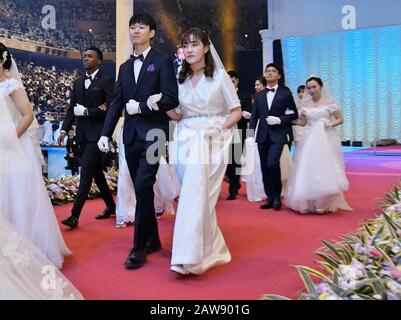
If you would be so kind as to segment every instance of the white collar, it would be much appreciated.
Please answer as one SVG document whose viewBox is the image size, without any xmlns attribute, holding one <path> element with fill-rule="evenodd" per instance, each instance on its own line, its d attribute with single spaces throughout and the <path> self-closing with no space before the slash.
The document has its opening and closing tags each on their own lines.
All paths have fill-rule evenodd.
<svg viewBox="0 0 401 320">
<path fill-rule="evenodd" d="M 95 71 L 90 75 L 86 72 L 86 76 L 89 77 L 91 77 L 92 81 L 94 79 L 96 75 L 99 71 L 99 69 L 98 69 Z"/>
<path fill-rule="evenodd" d="M 279 86 L 277 83 L 274 87 L 272 87 L 266 86 L 267 89 L 275 89 L 276 92 Z"/>
<path fill-rule="evenodd" d="M 150 45 L 142 54 L 144 58 L 145 60 L 146 58 L 146 57 L 150 51 L 151 49 Z M 134 50 L 134 56 L 138 56 L 138 55 Z"/>
</svg>

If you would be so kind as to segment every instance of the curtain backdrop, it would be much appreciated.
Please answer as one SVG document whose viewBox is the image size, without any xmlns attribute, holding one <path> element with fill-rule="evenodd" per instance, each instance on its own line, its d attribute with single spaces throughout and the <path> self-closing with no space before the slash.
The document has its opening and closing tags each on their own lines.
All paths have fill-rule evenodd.
<svg viewBox="0 0 401 320">
<path fill-rule="evenodd" d="M 401 26 L 392 26 L 380 28 L 350 31 L 298 38 L 290 38 L 282 40 L 283 57 L 286 80 L 286 84 L 295 94 L 297 86 L 304 83 L 309 76 L 314 75 L 320 76 L 330 87 L 344 116 L 344 123 L 338 130 L 344 140 L 362 140 L 365 146 L 380 138 L 394 138 L 401 142 Z"/>
</svg>

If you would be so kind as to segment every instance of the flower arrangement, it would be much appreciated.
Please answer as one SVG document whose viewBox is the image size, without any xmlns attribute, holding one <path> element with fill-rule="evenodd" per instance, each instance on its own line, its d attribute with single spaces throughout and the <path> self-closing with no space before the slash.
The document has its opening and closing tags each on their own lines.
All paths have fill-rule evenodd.
<svg viewBox="0 0 401 320">
<path fill-rule="evenodd" d="M 388 193 L 387 193 L 381 205 L 382 212 L 378 218 L 366 221 L 360 229 L 353 233 L 341 236 L 343 240 L 333 244 L 322 240 L 324 246 L 315 253 L 322 259 L 315 262 L 320 265 L 321 271 L 303 266 L 295 266 L 305 286 L 305 290 L 298 296 L 299 300 L 401 300 L 401 184 Z M 262 299 L 289 300 L 285 297 L 270 294 L 262 296 Z M 320 283 L 316 284 L 312 278 L 319 279 Z"/>
<path fill-rule="evenodd" d="M 48 193 L 53 205 L 59 205 L 74 201 L 75 196 L 78 190 L 80 178 L 78 174 L 74 176 L 65 176 L 59 179 L 45 179 L 45 184 L 46 184 Z M 105 176 L 109 187 L 112 192 L 116 192 L 117 189 L 118 171 L 113 167 L 106 172 Z M 88 197 L 92 199 L 96 198 L 100 196 L 100 192 L 97 186 L 93 183 L 91 187 L 90 192 Z"/>
</svg>

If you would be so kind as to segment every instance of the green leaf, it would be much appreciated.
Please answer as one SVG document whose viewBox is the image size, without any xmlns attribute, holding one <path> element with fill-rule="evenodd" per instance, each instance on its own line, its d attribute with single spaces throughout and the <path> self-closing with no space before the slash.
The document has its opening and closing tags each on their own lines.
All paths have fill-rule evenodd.
<svg viewBox="0 0 401 320">
<path fill-rule="evenodd" d="M 288 298 L 283 296 L 278 295 L 266 294 L 261 297 L 261 300 L 292 300 Z"/>
<path fill-rule="evenodd" d="M 341 256 L 339 252 L 333 245 L 326 241 L 322 240 L 321 242 L 332 252 L 333 252 L 335 256 L 336 256 L 341 260 L 343 261 L 343 257 Z"/>
<path fill-rule="evenodd" d="M 375 241 L 381 236 L 384 230 L 384 225 L 381 225 L 379 229 L 377 231 L 371 242 L 371 245 L 374 245 Z"/>
<path fill-rule="evenodd" d="M 331 283 L 332 281 L 332 280 L 322 273 L 312 268 L 304 266 L 294 266 L 298 269 L 301 269 L 307 272 L 307 273 L 322 279 L 326 281 L 327 282 Z"/>
<path fill-rule="evenodd" d="M 341 263 L 341 262 L 335 259 L 329 255 L 325 253 L 321 252 L 314 252 L 321 257 L 334 267 L 337 268 Z"/>
<path fill-rule="evenodd" d="M 306 289 L 309 294 L 310 294 L 317 299 L 318 297 L 318 296 L 314 282 L 312 280 L 308 274 L 303 268 L 298 268 L 297 266 L 297 269 L 300 275 Z"/>
</svg>

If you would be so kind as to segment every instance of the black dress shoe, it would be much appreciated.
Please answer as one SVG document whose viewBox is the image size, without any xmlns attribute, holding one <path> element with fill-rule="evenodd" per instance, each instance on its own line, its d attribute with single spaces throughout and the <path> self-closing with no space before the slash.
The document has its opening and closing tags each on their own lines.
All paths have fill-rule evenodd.
<svg viewBox="0 0 401 320">
<path fill-rule="evenodd" d="M 236 200 L 237 199 L 237 195 L 235 194 L 229 194 L 229 196 L 225 199 L 228 200 Z"/>
<path fill-rule="evenodd" d="M 78 218 L 73 216 L 71 216 L 66 219 L 62 220 L 61 223 L 71 228 L 72 229 L 74 229 L 78 227 Z"/>
<path fill-rule="evenodd" d="M 273 202 L 266 201 L 265 204 L 261 205 L 260 208 L 261 209 L 269 209 L 273 208 Z"/>
<path fill-rule="evenodd" d="M 276 200 L 275 202 L 274 200 L 273 207 L 275 211 L 279 211 L 281 208 L 282 204 L 280 200 Z"/>
<path fill-rule="evenodd" d="M 156 212 L 156 217 L 159 218 L 164 214 L 164 210 L 161 212 Z"/>
<path fill-rule="evenodd" d="M 155 253 L 161 250 L 162 248 L 160 241 L 154 243 L 148 242 L 145 249 L 147 254 L 151 255 L 149 254 Z"/>
<path fill-rule="evenodd" d="M 115 215 L 115 210 L 116 210 L 115 208 L 107 207 L 103 212 L 102 214 L 98 215 L 97 215 L 95 219 L 100 220 L 106 219 L 110 218 L 110 217 Z"/>
<path fill-rule="evenodd" d="M 136 269 L 141 267 L 145 264 L 147 255 L 146 250 L 140 251 L 135 251 L 133 250 L 127 258 L 124 264 L 126 269 Z"/>
</svg>

